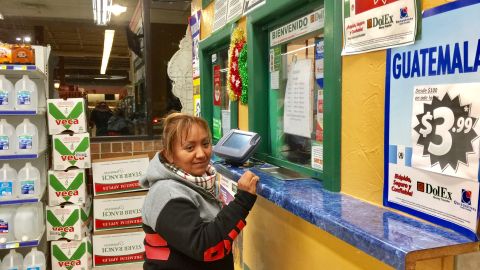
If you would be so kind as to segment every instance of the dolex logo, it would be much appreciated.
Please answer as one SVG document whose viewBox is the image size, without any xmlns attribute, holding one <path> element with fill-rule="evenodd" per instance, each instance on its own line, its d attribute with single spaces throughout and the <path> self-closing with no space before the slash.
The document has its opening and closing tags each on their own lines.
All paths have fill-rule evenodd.
<svg viewBox="0 0 480 270">
<path fill-rule="evenodd" d="M 79 155 L 76 153 L 85 153 L 89 147 L 89 139 L 90 138 L 86 137 L 82 139 L 82 140 L 75 149 L 76 150 L 71 151 L 64 145 L 60 139 L 55 139 L 54 143 L 54 147 L 56 151 L 60 154 L 62 161 L 68 161 L 71 165 L 75 165 L 76 162 L 80 160 L 84 160 L 84 155 Z"/>
<path fill-rule="evenodd" d="M 461 200 L 462 203 L 466 204 L 471 205 L 471 191 L 469 190 L 462 189 Z"/>
<path fill-rule="evenodd" d="M 382 28 L 390 26 L 393 22 L 393 15 L 386 14 L 378 18 L 372 18 L 367 20 L 367 28 L 372 28 L 377 27 Z"/>
<path fill-rule="evenodd" d="M 421 182 L 417 182 L 417 191 L 424 192 L 425 192 L 425 183 Z"/>
<path fill-rule="evenodd" d="M 52 245 L 52 253 L 54 257 L 58 260 L 58 264 L 59 266 L 68 270 L 71 270 L 73 267 L 81 265 L 81 260 L 82 256 L 86 253 L 86 248 L 84 243 L 82 243 L 79 247 L 73 254 L 71 257 L 67 257 L 57 245 Z"/>
<path fill-rule="evenodd" d="M 439 187 L 435 187 L 430 184 L 421 182 L 417 182 L 417 190 L 424 193 L 431 194 L 434 196 L 439 197 L 446 200 L 452 200 L 452 193 L 448 191 L 448 189 L 447 188 L 438 186 Z"/>
<path fill-rule="evenodd" d="M 408 18 L 408 7 L 402 7 L 404 8 L 400 8 L 400 19 Z"/>
<path fill-rule="evenodd" d="M 83 109 L 81 101 L 75 105 L 75 106 L 70 112 L 68 116 L 66 116 L 54 105 L 56 104 L 50 103 L 48 105 L 48 109 L 49 113 L 52 117 L 56 119 L 55 122 L 57 125 L 61 125 L 65 127 L 67 129 L 69 129 L 72 125 L 79 124 L 79 122 L 77 118 L 83 113 Z"/>
</svg>

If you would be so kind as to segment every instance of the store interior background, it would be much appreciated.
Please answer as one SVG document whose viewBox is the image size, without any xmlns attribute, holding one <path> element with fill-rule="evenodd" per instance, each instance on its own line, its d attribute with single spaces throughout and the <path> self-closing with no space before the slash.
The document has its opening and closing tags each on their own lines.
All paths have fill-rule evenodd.
<svg viewBox="0 0 480 270">
<path fill-rule="evenodd" d="M 186 34 L 188 17 L 190 13 L 191 1 L 169 1 L 161 0 L 149 1 L 148 28 L 144 27 L 146 23 L 141 0 L 117 0 L 112 2 L 127 8 L 126 12 L 116 16 L 112 15 L 111 20 L 107 26 L 97 26 L 93 20 L 92 1 L 60 0 L 47 0 L 39 1 L 25 0 L 17 1 L 1 0 L 0 5 L 4 19 L 0 21 L 0 41 L 9 43 L 23 42 L 25 37 L 30 37 L 32 45 L 50 45 L 52 50 L 50 61 L 50 66 L 55 68 L 49 72 L 51 85 L 49 96 L 66 98 L 85 97 L 88 104 L 89 115 L 98 103 L 104 102 L 109 106 L 111 115 L 120 111 L 128 121 L 129 129 L 123 132 L 112 132 L 98 134 L 99 137 L 116 136 L 149 137 L 153 134 L 160 134 L 158 120 L 171 109 L 172 84 L 167 74 L 167 63 L 178 49 L 180 41 Z M 100 75 L 105 29 L 115 30 L 113 45 L 105 75 Z M 150 75 L 145 75 L 145 29 L 149 29 L 151 34 L 151 51 L 148 57 L 151 65 Z M 147 93 L 146 77 L 151 78 L 151 93 Z M 91 137 L 97 137 L 96 127 L 92 122 Z M 152 123 L 153 130 L 148 130 L 147 123 Z M 152 100 L 149 107 L 147 100 Z"/>
</svg>

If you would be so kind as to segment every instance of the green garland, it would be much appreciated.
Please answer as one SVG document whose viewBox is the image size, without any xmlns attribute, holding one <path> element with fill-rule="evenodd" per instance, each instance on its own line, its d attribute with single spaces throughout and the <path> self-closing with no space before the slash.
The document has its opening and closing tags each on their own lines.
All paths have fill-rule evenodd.
<svg viewBox="0 0 480 270">
<path fill-rule="evenodd" d="M 247 43 L 245 43 L 240 53 L 238 60 L 239 70 L 239 74 L 241 78 L 242 84 L 242 91 L 241 95 L 240 100 L 243 105 L 247 104 L 248 100 L 248 79 L 247 58 Z"/>
</svg>

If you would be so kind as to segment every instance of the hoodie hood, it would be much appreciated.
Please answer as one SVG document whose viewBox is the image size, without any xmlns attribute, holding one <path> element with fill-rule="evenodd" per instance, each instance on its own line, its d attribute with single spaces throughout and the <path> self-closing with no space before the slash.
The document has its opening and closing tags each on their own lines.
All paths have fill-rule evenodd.
<svg viewBox="0 0 480 270">
<path fill-rule="evenodd" d="M 158 151 L 153 159 L 149 163 L 146 174 L 140 179 L 140 183 L 142 187 L 147 188 L 151 188 L 156 181 L 169 180 L 176 180 L 180 181 L 185 182 L 180 176 L 169 170 L 164 166 L 159 157 L 160 153 Z"/>
</svg>

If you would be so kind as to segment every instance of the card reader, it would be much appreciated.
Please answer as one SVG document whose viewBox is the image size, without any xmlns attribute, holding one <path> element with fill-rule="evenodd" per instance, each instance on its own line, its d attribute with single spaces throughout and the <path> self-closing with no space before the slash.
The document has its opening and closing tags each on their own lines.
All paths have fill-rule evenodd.
<svg viewBox="0 0 480 270">
<path fill-rule="evenodd" d="M 228 163 L 237 165 L 241 165 L 245 162 L 251 157 L 258 146 L 261 138 L 257 133 L 244 131 L 235 129 L 231 129 L 228 133 L 223 136 L 214 147 L 213 152 L 218 156 L 224 159 Z"/>
</svg>

